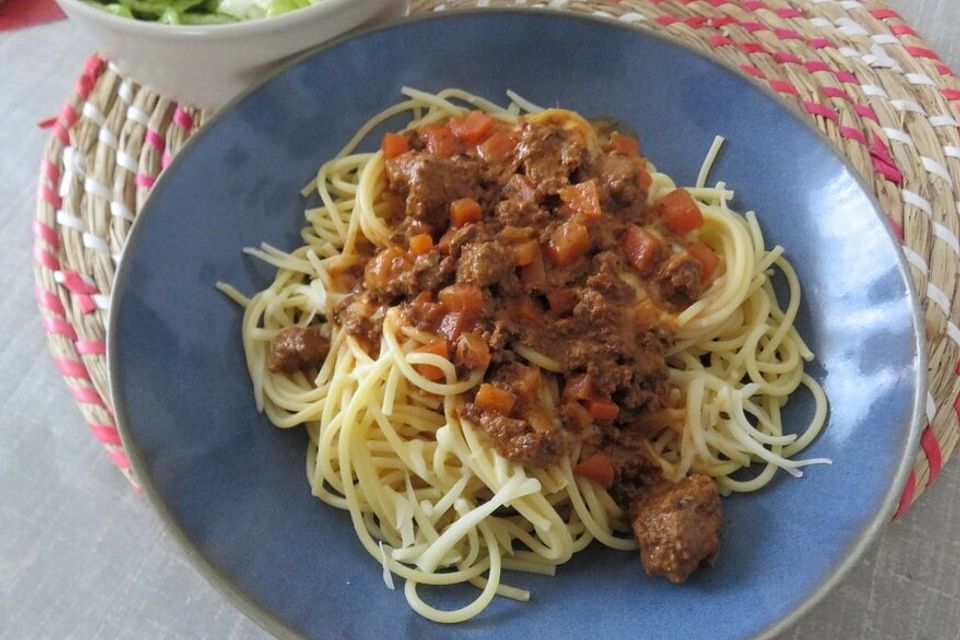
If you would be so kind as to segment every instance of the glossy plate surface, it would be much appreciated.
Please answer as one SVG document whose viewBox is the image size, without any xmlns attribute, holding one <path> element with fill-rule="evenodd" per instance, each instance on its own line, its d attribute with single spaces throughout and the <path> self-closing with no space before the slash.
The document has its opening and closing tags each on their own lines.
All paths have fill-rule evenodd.
<svg viewBox="0 0 960 640">
<path fill-rule="evenodd" d="M 914 449 L 924 366 L 915 305 L 896 243 L 871 198 L 829 146 L 783 104 L 724 67 L 671 42 L 611 23 L 542 12 L 483 12 L 422 19 L 335 43 L 290 67 L 219 114 L 166 171 L 132 232 L 116 284 L 110 338 L 113 396 L 126 444 L 148 495 L 205 575 L 275 634 L 331 638 L 557 638 L 614 637 L 734 639 L 768 635 L 803 611 L 835 581 L 889 517 Z M 222 279 L 251 294 L 268 283 L 273 271 L 240 252 L 263 241 L 288 250 L 298 245 L 304 205 L 298 191 L 371 114 L 398 100 L 402 84 L 433 91 L 454 85 L 503 103 L 508 88 L 541 105 L 560 105 L 590 116 L 616 116 L 640 132 L 643 151 L 681 184 L 691 184 L 716 133 L 729 140 L 712 173 L 736 190 L 736 207 L 756 210 L 769 244 L 782 243 L 799 274 L 804 294 L 798 327 L 819 359 L 809 371 L 822 382 L 832 405 L 826 431 L 802 457 L 830 457 L 834 465 L 810 467 L 802 480 L 783 475 L 758 494 L 732 497 L 724 502 L 725 530 L 719 562 L 680 587 L 645 576 L 635 556 L 593 546 L 558 571 L 556 578 L 508 574 L 504 581 L 532 590 L 531 603 L 497 599 L 478 619 L 452 628 L 427 622 L 410 611 L 401 591 L 386 590 L 379 565 L 363 551 L 345 514 L 311 498 L 304 471 L 305 433 L 275 430 L 255 409 L 240 342 L 241 311 L 213 288 Z M 809 398 L 801 392 L 786 410 L 786 424 L 810 414 Z M 473 592 L 425 593 L 436 604 L 455 607 Z"/>
</svg>

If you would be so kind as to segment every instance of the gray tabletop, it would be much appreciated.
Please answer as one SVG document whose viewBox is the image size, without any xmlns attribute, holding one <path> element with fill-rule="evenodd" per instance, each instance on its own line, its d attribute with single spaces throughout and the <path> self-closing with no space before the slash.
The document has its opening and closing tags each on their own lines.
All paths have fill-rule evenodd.
<svg viewBox="0 0 960 640">
<path fill-rule="evenodd" d="M 93 45 L 71 24 L 62 22 L 0 35 L 0 290 L 5 299 L 0 314 L 0 404 L 0 561 L 0 638 L 232 639 L 265 638 L 266 634 L 238 612 L 189 565 L 144 499 L 136 496 L 90 435 L 49 355 L 34 301 L 31 225 L 38 167 L 47 132 L 37 129 L 36 122 L 57 113 Z M 960 461 L 948 464 L 937 482 L 902 519 L 890 525 L 846 580 L 783 638 L 843 638 L 847 640 L 960 640 Z M 960 69 L 960 0 L 889 0 L 955 69 Z"/>
</svg>

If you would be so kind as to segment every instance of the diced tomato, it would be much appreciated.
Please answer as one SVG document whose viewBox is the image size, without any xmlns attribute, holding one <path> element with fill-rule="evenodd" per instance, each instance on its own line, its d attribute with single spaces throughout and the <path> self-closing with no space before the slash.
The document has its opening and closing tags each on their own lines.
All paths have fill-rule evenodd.
<svg viewBox="0 0 960 640">
<path fill-rule="evenodd" d="M 474 400 L 475 404 L 481 409 L 496 412 L 507 416 L 513 408 L 517 399 L 516 395 L 511 392 L 487 383 L 483 383 L 478 390 Z"/>
<path fill-rule="evenodd" d="M 709 279 L 714 272 L 719 263 L 719 256 L 708 246 L 701 242 L 693 242 L 686 248 L 690 255 L 700 263 L 702 272 L 702 276 L 704 280 Z"/>
<path fill-rule="evenodd" d="M 493 129 L 494 121 L 490 116 L 478 110 L 474 110 L 463 117 L 458 117 L 450 118 L 448 125 L 451 131 L 460 139 L 466 142 L 477 144 L 482 142 L 489 137 Z"/>
<path fill-rule="evenodd" d="M 631 225 L 627 230 L 621 242 L 621 249 L 633 266 L 643 275 L 648 275 L 657 262 L 662 246 L 661 242 L 651 234 L 637 225 Z"/>
<path fill-rule="evenodd" d="M 446 339 L 439 338 L 414 350 L 419 353 L 431 353 L 449 360 L 449 345 Z M 414 366 L 420 374 L 429 380 L 436 381 L 444 379 L 444 375 L 443 370 L 436 366 L 424 364 L 419 364 Z"/>
<path fill-rule="evenodd" d="M 559 194 L 561 201 L 565 204 L 584 222 L 589 222 L 599 219 L 601 212 L 600 200 L 595 179 L 569 186 L 560 190 Z"/>
<path fill-rule="evenodd" d="M 614 151 L 626 155 L 635 156 L 639 156 L 639 148 L 638 141 L 634 138 L 617 132 L 613 132 L 610 137 L 610 148 Z"/>
<path fill-rule="evenodd" d="M 676 233 L 685 233 L 700 227 L 703 223 L 703 217 L 698 205 L 686 190 L 678 188 L 656 201 L 653 206 L 653 213 L 658 216 Z"/>
<path fill-rule="evenodd" d="M 372 258 L 367 264 L 364 270 L 364 282 L 369 288 L 378 289 L 386 287 L 389 283 L 397 278 L 410 268 L 412 264 L 412 258 L 405 252 L 400 249 L 391 247 L 383 250 Z"/>
<path fill-rule="evenodd" d="M 546 279 L 546 273 L 544 263 L 542 258 L 542 254 L 538 252 L 533 261 L 528 265 L 520 266 L 520 278 L 522 283 L 526 285 L 535 285 L 542 284 Z"/>
<path fill-rule="evenodd" d="M 437 332 L 446 339 L 452 343 L 456 342 L 466 328 L 467 323 L 464 314 L 457 312 L 445 313 L 440 322 Z"/>
<path fill-rule="evenodd" d="M 516 150 L 517 141 L 512 133 L 504 131 L 496 131 L 478 146 L 478 152 L 481 158 L 487 162 L 493 164 L 502 162 Z"/>
<path fill-rule="evenodd" d="M 387 132 L 384 136 L 381 147 L 384 158 L 389 159 L 401 155 L 409 150 L 409 140 L 407 136 L 391 132 Z"/>
<path fill-rule="evenodd" d="M 528 240 L 512 246 L 516 264 L 521 267 L 531 265 L 540 255 L 540 248 L 539 243 L 535 240 Z"/>
<path fill-rule="evenodd" d="M 511 306 L 512 315 L 519 320 L 533 324 L 539 323 L 543 319 L 541 310 L 529 298 L 523 298 L 514 302 Z"/>
<path fill-rule="evenodd" d="M 589 373 L 573 374 L 567 378 L 562 394 L 564 398 L 575 400 L 587 400 L 594 397 L 592 381 Z"/>
<path fill-rule="evenodd" d="M 409 238 L 409 252 L 415 255 L 419 255 L 428 252 L 433 246 L 433 242 L 432 237 L 428 234 L 417 234 Z"/>
<path fill-rule="evenodd" d="M 483 294 L 480 288 L 474 285 L 459 283 L 443 288 L 438 294 L 439 300 L 451 311 L 462 313 L 468 322 L 472 322 L 482 314 L 483 308 Z"/>
<path fill-rule="evenodd" d="M 661 312 L 651 300 L 647 299 L 636 304 L 633 308 L 633 322 L 636 327 L 643 329 L 651 329 L 660 325 Z"/>
<path fill-rule="evenodd" d="M 411 319 L 419 326 L 424 326 L 429 327 L 431 331 L 439 327 L 442 320 L 447 313 L 446 307 L 438 302 L 434 301 L 432 294 L 428 291 L 423 291 L 412 301 L 408 304 L 407 311 Z"/>
<path fill-rule="evenodd" d="M 479 334 L 471 332 L 467 332 L 460 335 L 457 344 L 455 356 L 457 364 L 464 366 L 472 370 L 484 369 L 489 365 L 491 358 L 489 346 L 487 343 Z"/>
<path fill-rule="evenodd" d="M 602 486 L 609 489 L 613 484 L 615 477 L 615 471 L 611 459 L 604 452 L 597 452 L 574 466 L 573 473 L 580 476 L 593 481 Z"/>
<path fill-rule="evenodd" d="M 563 409 L 574 428 L 581 429 L 593 424 L 593 419 L 590 413 L 579 402 L 573 401 L 568 401 L 563 404 Z"/>
<path fill-rule="evenodd" d="M 652 185 L 653 181 L 652 177 L 645 167 L 640 167 L 638 174 L 638 178 L 641 185 L 647 191 L 651 185 Z"/>
<path fill-rule="evenodd" d="M 598 398 L 592 398 L 586 401 L 586 408 L 594 419 L 599 422 L 610 422 L 616 419 L 619 413 L 619 406 L 615 403 L 611 401 Z"/>
<path fill-rule="evenodd" d="M 436 123 L 425 127 L 421 130 L 420 134 L 428 151 L 433 154 L 440 157 L 447 158 L 459 154 L 462 149 L 462 145 L 452 131 L 444 124 Z"/>
<path fill-rule="evenodd" d="M 576 288 L 559 288 L 547 292 L 546 295 L 551 312 L 559 315 L 563 315 L 572 311 L 576 305 L 578 300 Z"/>
<path fill-rule="evenodd" d="M 552 262 L 558 266 L 567 266 L 574 263 L 590 249 L 590 239 L 586 227 L 580 222 L 570 221 L 561 225 L 552 235 L 547 247 L 547 252 Z"/>
<path fill-rule="evenodd" d="M 481 221 L 482 213 L 482 209 L 479 203 L 470 197 L 453 201 L 450 205 L 450 211 L 451 225 L 455 227 L 460 227 L 469 223 Z"/>
</svg>

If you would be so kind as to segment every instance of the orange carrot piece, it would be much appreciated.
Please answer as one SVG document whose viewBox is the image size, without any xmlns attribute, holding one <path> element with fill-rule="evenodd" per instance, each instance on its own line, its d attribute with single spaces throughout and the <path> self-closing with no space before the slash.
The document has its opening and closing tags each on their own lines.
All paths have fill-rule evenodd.
<svg viewBox="0 0 960 640">
<path fill-rule="evenodd" d="M 381 147 L 384 158 L 389 159 L 401 155 L 409 150 L 409 141 L 407 136 L 391 132 L 387 132 L 384 136 Z"/>
<path fill-rule="evenodd" d="M 490 384 L 483 383 L 477 392 L 474 402 L 480 409 L 492 411 L 505 415 L 509 414 L 516 402 L 517 398 L 512 392 L 502 389 Z"/>
<path fill-rule="evenodd" d="M 619 414 L 619 406 L 615 403 L 611 401 L 598 398 L 592 398 L 587 400 L 586 407 L 594 419 L 599 422 L 610 422 L 616 419 Z"/>
<path fill-rule="evenodd" d="M 528 240 L 515 245 L 512 248 L 517 266 L 527 266 L 532 264 L 540 255 L 540 250 L 539 243 L 535 240 Z"/>
<path fill-rule="evenodd" d="M 516 150 L 517 141 L 511 133 L 504 131 L 499 131 L 494 133 L 478 146 L 478 152 L 482 159 L 490 163 L 501 163 Z"/>
<path fill-rule="evenodd" d="M 409 252 L 415 255 L 419 255 L 428 252 L 433 246 L 433 242 L 432 237 L 428 234 L 417 234 L 409 238 Z"/>
<path fill-rule="evenodd" d="M 447 158 L 458 154 L 462 149 L 462 145 L 451 130 L 444 124 L 438 124 L 429 125 L 422 129 L 420 134 L 424 141 L 426 147 L 429 152 L 440 157 Z"/>
<path fill-rule="evenodd" d="M 470 197 L 453 201 L 450 205 L 450 214 L 452 226 L 459 227 L 469 223 L 481 221 L 482 213 L 482 209 L 479 203 Z"/>
<path fill-rule="evenodd" d="M 590 222 L 599 219 L 601 215 L 601 208 L 598 190 L 595 179 L 562 188 L 559 193 L 561 201 L 565 204 L 584 222 Z"/>
<path fill-rule="evenodd" d="M 614 151 L 626 155 L 635 156 L 639 156 L 639 148 L 638 141 L 633 137 L 622 134 L 618 132 L 613 132 L 610 137 L 610 148 Z"/>
<path fill-rule="evenodd" d="M 571 221 L 563 224 L 554 232 L 548 244 L 547 253 L 553 263 L 558 266 L 568 266 L 575 262 L 590 249 L 590 239 L 587 229 L 582 223 Z"/>
<path fill-rule="evenodd" d="M 481 315 L 483 310 L 483 291 L 475 285 L 459 283 L 445 287 L 438 294 L 438 298 L 449 310 L 462 313 L 470 323 Z"/>
<path fill-rule="evenodd" d="M 447 339 L 439 338 L 414 350 L 419 353 L 431 353 L 449 360 L 449 345 Z M 436 366 L 425 364 L 419 364 L 414 366 L 420 374 L 429 380 L 434 381 L 444 380 L 444 374 L 443 370 Z"/>
<path fill-rule="evenodd" d="M 606 454 L 598 451 L 574 466 L 573 473 L 587 479 L 595 482 L 608 489 L 612 487 L 615 477 L 615 471 L 610 457 Z"/>
<path fill-rule="evenodd" d="M 488 138 L 493 130 L 494 120 L 488 115 L 475 109 L 463 117 L 450 118 L 448 125 L 453 134 L 463 141 L 476 144 L 482 142 Z"/>
<path fill-rule="evenodd" d="M 640 273 L 645 275 L 649 273 L 655 262 L 662 245 L 653 235 L 636 225 L 631 225 L 627 230 L 621 242 L 621 249 L 627 258 Z"/>
</svg>

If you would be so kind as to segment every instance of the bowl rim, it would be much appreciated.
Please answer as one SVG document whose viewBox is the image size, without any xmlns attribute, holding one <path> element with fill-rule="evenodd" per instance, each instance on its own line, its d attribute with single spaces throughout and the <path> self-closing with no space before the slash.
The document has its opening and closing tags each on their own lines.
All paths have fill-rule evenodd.
<svg viewBox="0 0 960 640">
<path fill-rule="evenodd" d="M 331 12 L 335 13 L 353 4 L 365 5 L 376 2 L 383 7 L 399 0 L 321 0 L 318 4 L 314 4 L 275 16 L 218 24 L 196 25 L 176 25 L 162 24 L 154 21 L 138 20 L 115 15 L 92 6 L 81 0 L 55 0 L 69 12 L 74 12 L 91 21 L 105 24 L 116 30 L 160 40 L 178 40 L 187 38 L 216 40 L 227 39 L 243 36 L 253 36 L 280 31 L 303 22 L 305 18 L 318 17 Z M 225 104 L 222 108 L 230 106 L 232 101 Z"/>
<path fill-rule="evenodd" d="M 844 550 L 843 555 L 816 587 L 788 613 L 745 640 L 771 640 L 795 624 L 847 576 L 892 518 L 912 467 L 925 417 L 925 401 L 927 390 L 927 349 L 922 308 L 901 243 L 883 214 L 883 208 L 871 187 L 823 132 L 814 125 L 800 108 L 764 84 L 751 83 L 753 87 L 774 101 L 818 138 L 837 158 L 870 201 L 883 229 L 896 249 L 897 260 L 905 282 L 914 328 L 914 348 L 917 355 L 913 378 L 914 388 L 907 437 L 893 476 L 879 509 L 868 519 L 859 536 Z M 718 55 L 654 30 L 640 30 L 613 17 L 547 8 L 537 9 L 522 7 L 478 8 L 445 12 L 433 12 L 398 18 L 337 37 L 291 57 L 264 78 L 223 105 L 185 144 L 172 163 L 177 162 L 211 130 L 211 126 L 232 108 L 276 78 L 307 59 L 352 40 L 408 24 L 470 16 L 495 15 L 542 15 L 576 21 L 598 23 L 680 47 L 696 56 L 704 58 L 739 76 L 742 71 Z M 127 444 L 133 441 L 125 406 L 118 404 L 114 408 L 117 425 L 135 475 L 160 519 L 190 562 L 231 604 L 266 631 L 281 639 L 312 640 L 293 629 L 278 616 L 262 607 L 238 588 L 228 576 L 209 561 L 182 530 L 164 501 L 139 451 Z M 108 374 L 111 398 L 121 398 L 119 386 L 119 356 L 115 347 L 119 314 L 111 313 L 107 330 Z M 163 172 L 148 196 L 129 232 L 125 247 L 133 246 L 143 226 L 139 222 L 150 209 L 152 194 L 169 181 L 170 172 Z M 129 261 L 121 260 L 115 279 L 114 293 L 121 293 L 126 285 Z M 56 0 L 78 5 L 80 0 Z M 342 3 L 351 0 L 324 0 Z M 169 26 L 143 23 L 162 28 Z"/>
</svg>

